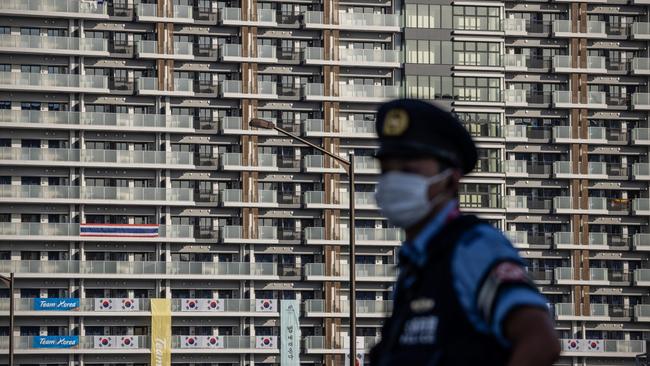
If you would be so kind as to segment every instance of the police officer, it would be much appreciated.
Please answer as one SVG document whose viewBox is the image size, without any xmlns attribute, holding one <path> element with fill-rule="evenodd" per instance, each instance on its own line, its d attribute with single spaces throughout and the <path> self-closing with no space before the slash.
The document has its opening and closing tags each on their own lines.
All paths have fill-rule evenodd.
<svg viewBox="0 0 650 366">
<path fill-rule="evenodd" d="M 381 342 L 370 352 L 371 365 L 486 366 L 551 366 L 559 356 L 560 346 L 549 315 L 547 302 L 528 277 L 518 253 L 499 230 L 473 216 L 459 213 L 458 190 L 460 177 L 473 170 L 477 160 L 477 150 L 469 134 L 454 115 L 426 102 L 409 99 L 400 99 L 383 104 L 378 111 L 376 127 L 380 145 L 377 156 L 381 163 L 382 174 L 378 183 L 376 198 L 382 213 L 391 223 L 405 229 L 406 239 L 398 253 L 399 276 L 395 287 L 393 313 L 384 325 Z"/>
</svg>

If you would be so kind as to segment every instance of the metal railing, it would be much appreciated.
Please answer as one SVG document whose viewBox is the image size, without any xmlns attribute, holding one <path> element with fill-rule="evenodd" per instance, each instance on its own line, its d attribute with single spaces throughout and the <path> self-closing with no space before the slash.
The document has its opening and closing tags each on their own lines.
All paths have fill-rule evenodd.
<svg viewBox="0 0 650 366">
<path fill-rule="evenodd" d="M 192 128 L 192 116 L 178 115 L 148 114 L 109 113 L 99 112 L 84 112 L 50 111 L 10 110 L 0 110 L 0 123 L 14 123 L 18 122 L 26 124 L 61 124 L 95 126 L 134 127 L 183 128 Z"/>
<path fill-rule="evenodd" d="M 101 4 L 94 2 L 89 2 L 77 0 L 4 0 L 0 2 L 0 10 L 27 11 L 59 12 L 66 13 L 75 13 L 84 14 L 103 15 L 107 15 L 107 8 L 106 4 Z"/>
<path fill-rule="evenodd" d="M 96 38 L 63 37 L 51 36 L 12 35 L 4 34 L 0 36 L 0 47 L 43 49 L 78 51 L 108 52 L 108 43 L 106 39 Z"/>
<path fill-rule="evenodd" d="M 193 162 L 193 157 L 191 153 L 187 152 L 141 151 L 115 150 L 83 149 L 42 148 L 0 147 L 0 160 L 25 161 L 53 161 L 103 163 L 136 164 L 180 164 L 191 165 Z"/>
<path fill-rule="evenodd" d="M 0 85 L 21 86 L 31 86 L 47 88 L 49 87 L 58 88 L 73 88 L 96 89 L 108 89 L 108 78 L 105 76 L 66 74 L 49 74 L 33 73 L 11 72 L 0 72 Z"/>
</svg>

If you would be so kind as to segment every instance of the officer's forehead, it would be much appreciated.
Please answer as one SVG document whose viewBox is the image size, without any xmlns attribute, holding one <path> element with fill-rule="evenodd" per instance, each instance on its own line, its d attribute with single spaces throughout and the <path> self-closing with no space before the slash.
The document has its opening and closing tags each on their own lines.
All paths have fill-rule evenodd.
<svg viewBox="0 0 650 366">
<path fill-rule="evenodd" d="M 417 172 L 425 174 L 434 174 L 438 172 L 440 165 L 438 160 L 432 157 L 419 157 L 415 158 L 384 158 L 380 160 L 382 171 L 386 172 L 389 171 L 404 171 Z"/>
</svg>

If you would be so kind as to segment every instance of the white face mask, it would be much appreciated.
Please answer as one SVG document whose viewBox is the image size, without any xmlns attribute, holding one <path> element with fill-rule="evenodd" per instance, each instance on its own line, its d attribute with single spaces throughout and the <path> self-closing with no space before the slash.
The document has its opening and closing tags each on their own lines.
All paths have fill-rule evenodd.
<svg viewBox="0 0 650 366">
<path fill-rule="evenodd" d="M 451 175 L 453 169 L 446 169 L 446 170 L 431 177 L 426 177 L 416 174 L 393 171 L 383 174 L 378 182 L 377 191 L 375 195 L 377 203 L 380 208 L 383 215 L 393 224 L 403 228 L 408 228 L 416 224 L 426 216 L 445 197 L 439 195 L 429 201 L 428 192 L 430 186 L 443 180 Z"/>
</svg>

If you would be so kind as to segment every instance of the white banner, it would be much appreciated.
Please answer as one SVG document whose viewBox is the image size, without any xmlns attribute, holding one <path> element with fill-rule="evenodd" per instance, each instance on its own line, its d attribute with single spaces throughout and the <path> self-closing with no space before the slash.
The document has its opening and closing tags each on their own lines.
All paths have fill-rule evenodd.
<svg viewBox="0 0 650 366">
<path fill-rule="evenodd" d="M 181 299 L 181 311 L 185 311 L 189 312 L 194 311 L 221 311 L 221 312 L 225 310 L 224 303 L 224 299 Z"/>
<path fill-rule="evenodd" d="M 363 337 L 357 336 L 356 339 L 356 359 L 355 366 L 359 366 L 364 365 L 365 357 L 365 351 L 364 346 Z M 346 348 L 345 357 L 345 364 L 349 366 L 350 362 L 349 338 L 349 336 L 343 340 L 347 343 L 343 345 L 349 348 Z"/>
<path fill-rule="evenodd" d="M 94 336 L 93 345 L 94 348 L 139 348 L 138 337 L 134 336 Z"/>
<path fill-rule="evenodd" d="M 300 366 L 300 345 L 301 341 L 300 320 L 300 302 L 297 300 L 280 300 L 280 321 L 281 325 L 280 329 L 281 343 L 281 362 L 280 364 L 284 366 Z"/>
<path fill-rule="evenodd" d="M 574 339 L 568 339 L 563 342 L 562 347 L 563 351 L 574 352 L 604 352 L 604 347 L 603 340 Z"/>
<path fill-rule="evenodd" d="M 96 298 L 94 306 L 95 311 L 109 311 L 113 312 L 132 311 L 140 311 L 140 306 L 139 299 L 129 298 Z"/>
<path fill-rule="evenodd" d="M 585 351 L 590 352 L 602 352 L 604 351 L 603 346 L 603 341 L 601 340 L 583 340 L 585 349 Z"/>
<path fill-rule="evenodd" d="M 224 336 L 181 336 L 181 348 L 185 348 L 204 349 L 209 348 L 224 349 Z"/>
<path fill-rule="evenodd" d="M 272 349 L 277 348 L 277 337 L 275 336 L 256 336 L 256 348 L 261 349 Z"/>
<path fill-rule="evenodd" d="M 276 300 L 270 299 L 260 299 L 256 300 L 256 310 L 262 312 L 273 312 L 277 311 Z"/>
</svg>

